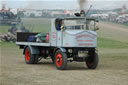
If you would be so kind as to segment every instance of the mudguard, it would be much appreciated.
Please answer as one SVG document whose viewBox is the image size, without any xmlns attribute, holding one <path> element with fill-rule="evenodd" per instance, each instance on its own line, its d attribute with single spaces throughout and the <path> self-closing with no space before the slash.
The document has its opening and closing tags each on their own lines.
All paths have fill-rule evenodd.
<svg viewBox="0 0 128 85">
<path fill-rule="evenodd" d="M 23 54 L 25 54 L 25 51 L 27 47 L 29 47 L 30 48 L 31 54 L 40 54 L 40 51 L 38 47 L 36 47 L 28 45 L 28 46 L 25 46 L 24 49 Z"/>
<path fill-rule="evenodd" d="M 66 49 L 64 48 L 57 48 L 60 49 L 62 52 L 66 52 Z"/>
</svg>

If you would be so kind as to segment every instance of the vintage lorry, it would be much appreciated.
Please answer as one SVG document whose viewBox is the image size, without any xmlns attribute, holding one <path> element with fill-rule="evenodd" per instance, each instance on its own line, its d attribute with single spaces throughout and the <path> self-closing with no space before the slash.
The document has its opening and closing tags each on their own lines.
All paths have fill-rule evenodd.
<svg viewBox="0 0 128 85">
<path fill-rule="evenodd" d="M 95 32 L 99 29 L 96 26 L 96 22 L 98 22 L 94 19 L 82 17 L 75 17 L 71 18 L 60 18 L 52 19 L 51 22 L 51 29 L 49 33 L 44 33 L 46 38 L 46 41 L 45 39 L 39 42 L 35 36 L 36 36 L 40 33 L 32 33 L 18 32 L 17 35 L 17 40 L 16 44 L 22 49 L 24 49 L 23 53 L 25 56 L 25 62 L 28 64 L 35 64 L 42 58 L 44 58 L 51 57 L 51 58 L 57 69 L 61 70 L 66 69 L 67 63 L 71 61 L 85 62 L 88 68 L 90 69 L 94 69 L 97 67 L 98 63 L 98 54 L 96 49 L 97 47 L 97 32 Z M 32 40 L 27 40 L 31 37 L 33 36 Z M 43 35 L 42 37 L 44 37 Z M 42 32 L 43 34 L 43 31 Z"/>
</svg>

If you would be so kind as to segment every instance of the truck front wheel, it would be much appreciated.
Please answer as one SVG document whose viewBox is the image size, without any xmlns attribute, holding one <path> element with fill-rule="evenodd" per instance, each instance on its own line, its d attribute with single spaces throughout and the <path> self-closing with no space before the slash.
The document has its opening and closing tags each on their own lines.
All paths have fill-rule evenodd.
<svg viewBox="0 0 128 85">
<path fill-rule="evenodd" d="M 89 69 L 96 69 L 96 68 L 98 64 L 98 54 L 95 52 L 90 52 L 89 55 L 86 60 L 86 64 Z"/>
<path fill-rule="evenodd" d="M 67 64 L 67 54 L 61 51 L 62 50 L 57 50 L 54 57 L 55 64 L 57 69 L 60 70 L 64 70 L 66 68 Z"/>
<path fill-rule="evenodd" d="M 38 61 L 38 57 L 35 55 L 30 53 L 32 52 L 30 50 L 28 46 L 25 50 L 25 60 L 27 64 L 36 64 Z"/>
</svg>

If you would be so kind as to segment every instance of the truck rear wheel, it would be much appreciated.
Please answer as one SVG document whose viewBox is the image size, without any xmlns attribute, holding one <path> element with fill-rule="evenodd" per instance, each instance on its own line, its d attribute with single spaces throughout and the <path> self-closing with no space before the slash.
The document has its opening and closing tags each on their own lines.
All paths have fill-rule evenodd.
<svg viewBox="0 0 128 85">
<path fill-rule="evenodd" d="M 64 70 L 66 68 L 67 64 L 67 54 L 61 51 L 62 50 L 57 50 L 54 57 L 55 64 L 57 69 L 60 70 Z"/>
<path fill-rule="evenodd" d="M 90 52 L 89 55 L 86 60 L 86 64 L 89 69 L 96 69 L 96 68 L 98 64 L 98 54 L 95 52 Z"/>
<path fill-rule="evenodd" d="M 25 50 L 25 62 L 28 64 L 36 64 L 38 61 L 38 57 L 35 55 L 33 53 L 32 55 L 30 50 L 28 46 Z"/>
</svg>

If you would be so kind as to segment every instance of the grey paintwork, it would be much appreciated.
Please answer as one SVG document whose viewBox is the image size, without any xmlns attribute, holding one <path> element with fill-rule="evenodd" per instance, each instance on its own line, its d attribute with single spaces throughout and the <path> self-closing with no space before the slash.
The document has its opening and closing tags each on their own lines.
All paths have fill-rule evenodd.
<svg viewBox="0 0 128 85">
<path fill-rule="evenodd" d="M 87 31 L 83 30 L 66 30 L 65 32 L 64 30 L 63 37 L 63 47 L 97 47 L 97 33 L 93 31 L 85 30 Z"/>
<path fill-rule="evenodd" d="M 31 52 L 31 54 L 40 54 L 40 51 L 38 47 L 29 45 L 26 45 L 24 48 L 23 54 L 25 54 L 25 51 L 28 46 Z"/>
<path fill-rule="evenodd" d="M 37 46 L 50 46 L 50 43 L 42 43 L 30 42 L 16 42 L 17 45 L 24 45 Z"/>
<path fill-rule="evenodd" d="M 87 47 L 96 48 L 97 46 L 97 35 L 96 31 L 84 30 L 71 30 L 57 31 L 55 25 L 55 20 L 57 19 L 53 19 L 51 22 L 51 32 L 49 32 L 50 36 L 50 38 L 49 43 L 44 43 L 28 42 L 16 42 L 17 45 L 22 45 L 29 46 L 31 50 L 31 53 L 34 54 L 39 54 L 39 50 L 38 47 L 35 46 L 39 46 L 50 47 L 55 47 L 61 49 L 64 53 L 66 50 L 65 51 L 65 47 L 83 47 L 87 48 L 85 47 L 89 48 Z M 77 18 L 73 18 L 74 19 L 79 19 Z M 69 19 L 73 19 L 71 18 L 69 18 Z M 89 19 L 92 20 L 94 19 Z M 68 19 L 67 17 L 66 19 Z"/>
<path fill-rule="evenodd" d="M 91 47 L 96 48 L 97 46 L 97 33 L 95 31 L 85 30 L 71 30 L 57 31 L 54 24 L 55 23 L 55 19 L 52 20 L 51 33 L 51 37 L 50 35 L 51 39 L 50 37 L 51 41 L 51 46 L 60 47 L 64 47 L 62 48 L 67 47 Z M 77 17 L 76 19 L 78 19 Z"/>
<path fill-rule="evenodd" d="M 56 38 L 57 36 L 57 31 L 55 27 L 55 19 L 52 19 L 51 24 L 51 28 L 50 37 L 51 43 L 50 41 L 51 45 L 52 46 L 56 46 L 57 42 Z"/>
<path fill-rule="evenodd" d="M 63 52 L 66 52 L 66 49 L 61 47 L 59 48 L 57 49 L 59 49 Z"/>
</svg>

